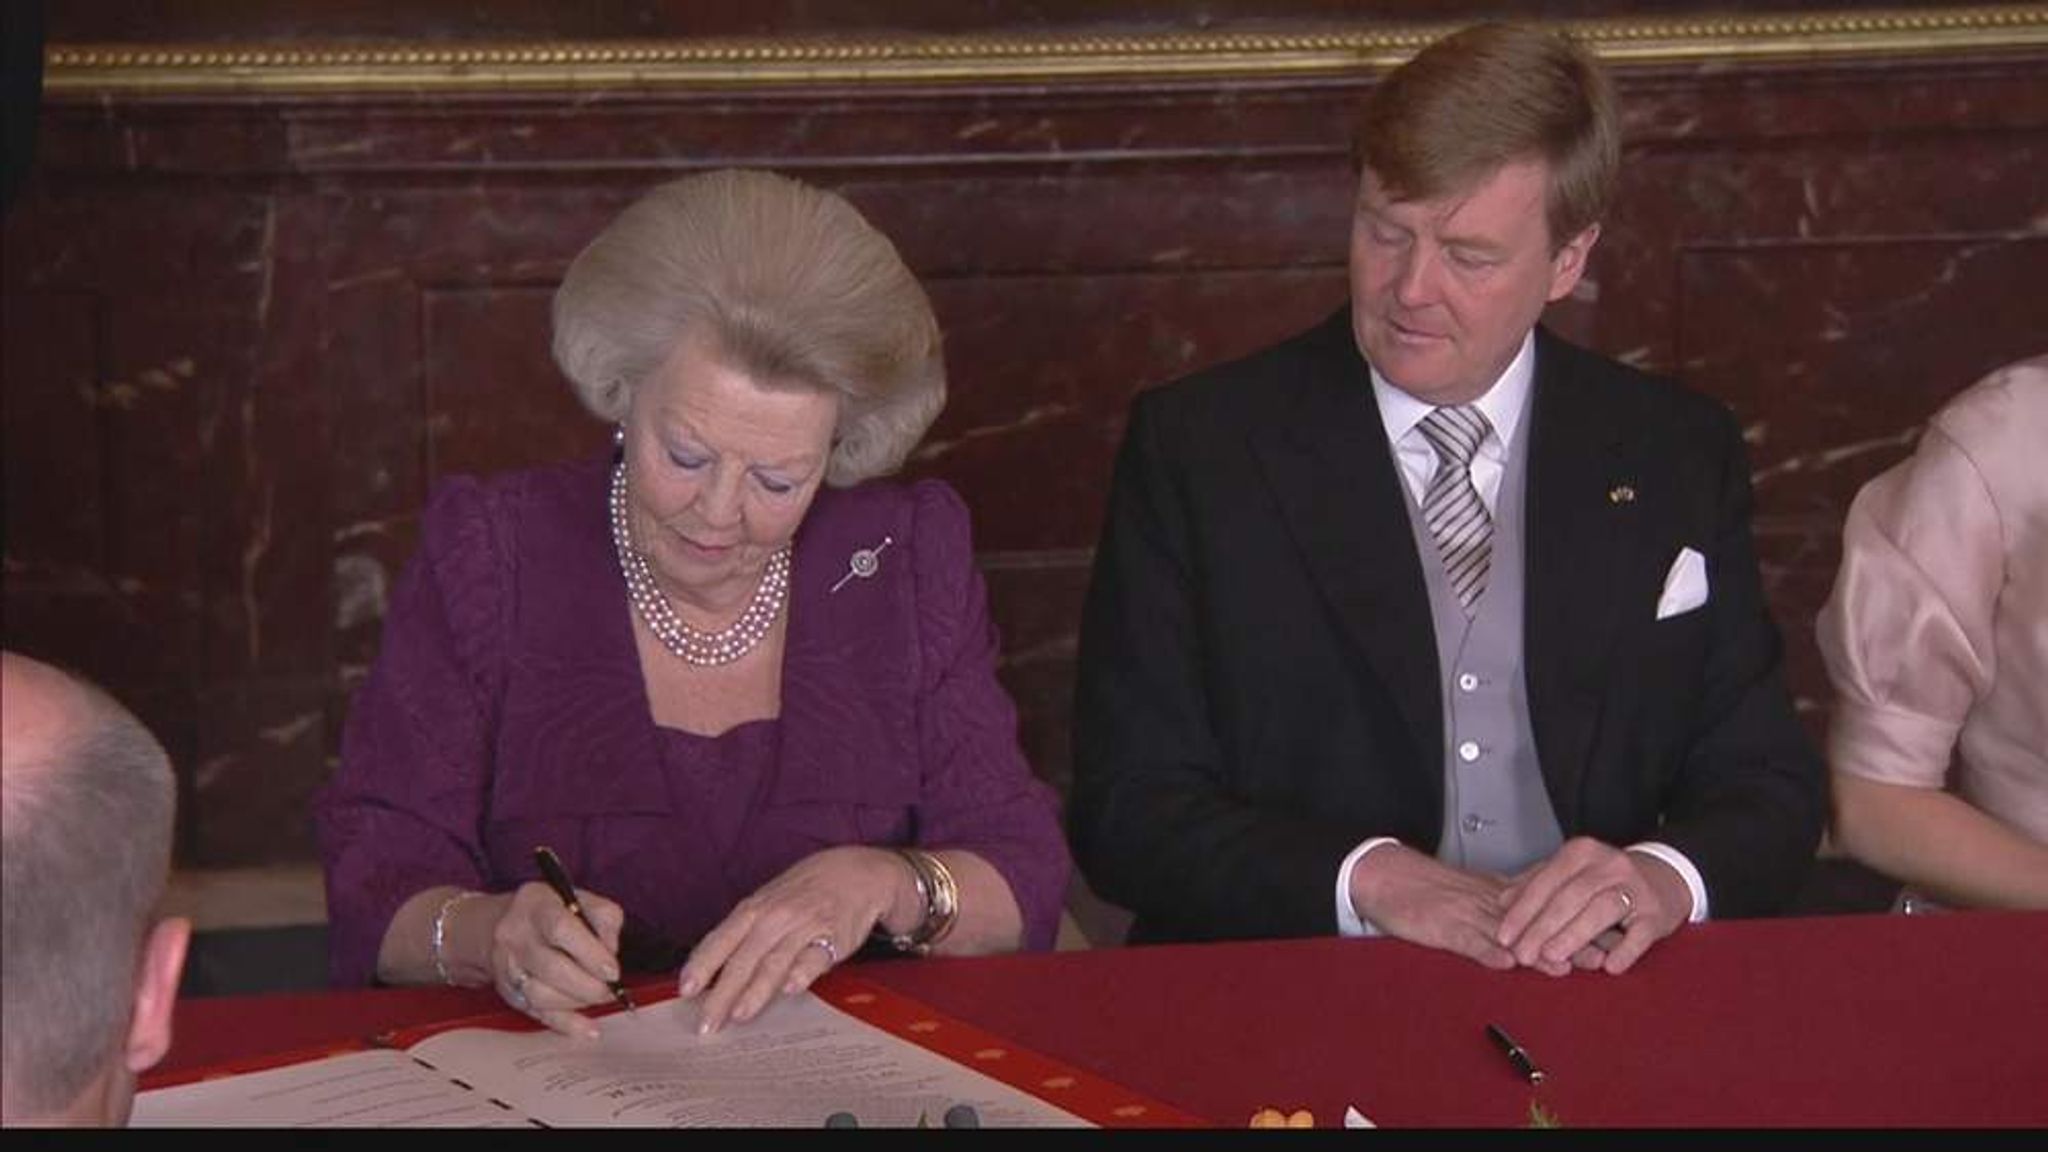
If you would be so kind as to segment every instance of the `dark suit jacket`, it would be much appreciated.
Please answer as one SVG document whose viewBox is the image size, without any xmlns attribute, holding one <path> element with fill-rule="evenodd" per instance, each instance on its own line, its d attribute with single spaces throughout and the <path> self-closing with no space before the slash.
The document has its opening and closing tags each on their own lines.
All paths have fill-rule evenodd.
<svg viewBox="0 0 2048 1152">
<path fill-rule="evenodd" d="M 1397 472 L 1347 311 L 1283 344 L 1137 397 L 1119 458 L 1082 626 L 1069 828 L 1077 859 L 1097 894 L 1134 912 L 1133 941 L 1334 933 L 1335 881 L 1344 855 L 1379 834 L 1435 852 L 1444 807 L 1441 684 L 1423 573 Z M 1825 817 L 1821 766 L 1792 710 L 1750 540 L 1750 473 L 1738 426 L 1722 404 L 1572 346 L 1539 328 L 1527 450 L 1525 682 L 1545 784 L 1563 831 L 1621 845 L 1652 837 L 1680 850 L 1702 871 L 1715 917 L 1766 914 L 1787 902 L 1811 861 Z M 1659 621 L 1655 610 L 1669 568 L 1683 546 L 1705 554 L 1711 591 L 1704 607 Z"/>
</svg>

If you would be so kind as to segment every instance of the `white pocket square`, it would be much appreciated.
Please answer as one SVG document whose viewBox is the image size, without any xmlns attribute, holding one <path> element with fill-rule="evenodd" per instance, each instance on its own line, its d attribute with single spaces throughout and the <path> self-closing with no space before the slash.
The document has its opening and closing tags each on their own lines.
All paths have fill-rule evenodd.
<svg viewBox="0 0 2048 1152">
<path fill-rule="evenodd" d="M 1703 554 L 1689 547 L 1681 549 L 1667 574 L 1657 606 L 1656 619 L 1661 620 L 1690 611 L 1706 603 L 1709 589 Z"/>
</svg>

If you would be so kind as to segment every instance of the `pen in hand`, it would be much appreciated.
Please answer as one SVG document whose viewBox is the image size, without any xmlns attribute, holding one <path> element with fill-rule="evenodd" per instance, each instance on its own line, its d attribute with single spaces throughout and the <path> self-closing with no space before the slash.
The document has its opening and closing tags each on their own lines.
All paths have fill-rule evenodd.
<svg viewBox="0 0 2048 1152">
<path fill-rule="evenodd" d="M 1546 1074 L 1520 1045 L 1496 1025 L 1489 1023 L 1486 1027 L 1486 1032 L 1495 1045 L 1531 1084 L 1540 1084 L 1545 1078 Z"/>
<path fill-rule="evenodd" d="M 601 938 L 596 926 L 580 903 L 566 870 L 554 852 L 548 846 L 538 846 L 534 851 L 534 858 L 545 880 L 567 907 L 592 934 Z M 620 979 L 613 979 L 606 982 L 615 999 L 628 1010 L 637 1011 L 637 1006 Z"/>
</svg>

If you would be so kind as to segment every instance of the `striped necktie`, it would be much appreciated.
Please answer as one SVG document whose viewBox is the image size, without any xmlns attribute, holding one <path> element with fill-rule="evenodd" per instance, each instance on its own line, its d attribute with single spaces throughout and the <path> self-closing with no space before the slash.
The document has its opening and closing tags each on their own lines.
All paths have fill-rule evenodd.
<svg viewBox="0 0 2048 1152">
<path fill-rule="evenodd" d="M 1490 566 L 1491 517 L 1472 482 L 1469 463 L 1491 428 L 1482 411 L 1472 406 L 1433 409 L 1418 425 L 1440 460 L 1422 500 L 1422 512 L 1427 526 L 1438 547 L 1451 587 L 1469 618 L 1484 591 Z"/>
</svg>

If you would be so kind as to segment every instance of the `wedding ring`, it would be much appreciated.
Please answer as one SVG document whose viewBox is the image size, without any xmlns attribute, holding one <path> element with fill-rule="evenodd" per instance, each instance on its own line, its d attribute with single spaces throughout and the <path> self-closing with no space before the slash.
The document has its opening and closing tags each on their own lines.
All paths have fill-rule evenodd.
<svg viewBox="0 0 2048 1152">
<path fill-rule="evenodd" d="M 530 1012 L 532 1008 L 531 1001 L 525 991 L 531 975 L 523 970 L 514 969 L 508 999 L 516 1008 L 523 1012 Z"/>
<path fill-rule="evenodd" d="M 819 935 L 808 942 L 807 946 L 821 948 L 828 957 L 829 965 L 836 966 L 841 960 L 835 944 L 829 935 Z"/>
<path fill-rule="evenodd" d="M 1620 899 L 1623 906 L 1623 913 L 1618 923 L 1625 924 L 1632 917 L 1634 906 L 1632 894 L 1624 887 L 1617 886 L 1610 890 Z"/>
</svg>

